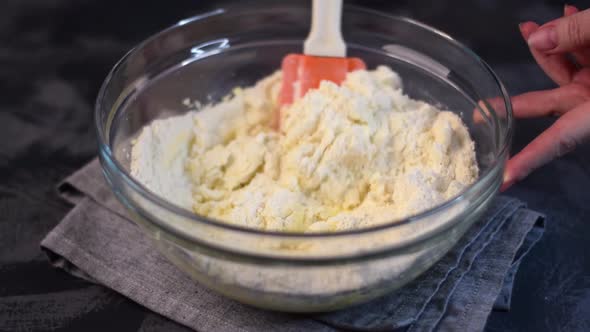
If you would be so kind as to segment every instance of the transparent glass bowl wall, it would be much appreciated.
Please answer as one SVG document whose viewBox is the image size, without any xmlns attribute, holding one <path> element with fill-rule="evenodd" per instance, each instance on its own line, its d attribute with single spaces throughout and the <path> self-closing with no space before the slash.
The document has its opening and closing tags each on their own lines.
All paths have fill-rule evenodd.
<svg viewBox="0 0 590 332">
<path fill-rule="evenodd" d="M 343 32 L 348 44 L 348 55 L 363 58 L 370 68 L 383 64 L 391 67 L 401 75 L 406 93 L 462 115 L 475 142 L 481 174 L 478 181 L 454 200 L 417 216 L 374 228 L 344 233 L 304 235 L 261 232 L 228 225 L 196 215 L 158 197 L 129 176 L 131 140 L 152 120 L 184 113 L 188 110 L 182 103 L 185 97 L 205 103 L 218 101 L 235 87 L 251 85 L 280 67 L 281 57 L 290 52 L 300 52 L 309 24 L 309 9 L 305 7 L 272 5 L 255 8 L 237 7 L 222 9 L 189 19 L 159 33 L 133 49 L 112 69 L 99 94 L 96 107 L 96 122 L 99 138 L 101 162 L 109 185 L 128 209 L 132 218 L 154 241 L 159 250 L 184 272 L 203 284 L 234 299 L 268 309 L 298 312 L 312 312 L 333 310 L 371 299 L 404 285 L 429 267 L 447 252 L 489 205 L 499 187 L 510 141 L 512 120 L 509 100 L 502 85 L 492 71 L 477 56 L 445 34 L 411 20 L 347 6 L 343 14 Z M 495 110 L 484 101 L 496 97 Z M 474 112 L 481 113 L 480 121 L 474 121 Z"/>
</svg>

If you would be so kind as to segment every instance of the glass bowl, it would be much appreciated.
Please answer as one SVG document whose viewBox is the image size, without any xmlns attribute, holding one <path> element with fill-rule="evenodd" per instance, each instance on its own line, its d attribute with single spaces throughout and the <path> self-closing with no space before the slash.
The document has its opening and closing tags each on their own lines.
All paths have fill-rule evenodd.
<svg viewBox="0 0 590 332">
<path fill-rule="evenodd" d="M 231 225 L 197 215 L 159 197 L 130 176 L 130 149 L 133 138 L 152 120 L 185 113 L 188 109 L 181 103 L 188 98 L 206 103 L 218 101 L 236 86 L 248 86 L 279 68 L 282 57 L 291 52 L 301 53 L 302 43 L 308 32 L 310 12 L 306 5 L 276 3 L 265 6 L 236 6 L 220 9 L 186 19 L 139 44 L 119 61 L 105 80 L 97 99 L 95 116 L 100 148 L 100 159 L 107 181 L 134 221 L 153 241 L 162 254 L 196 281 L 235 300 L 268 309 L 293 312 L 317 312 L 334 310 L 372 299 L 402 286 L 430 267 L 447 252 L 487 208 L 498 191 L 511 139 L 512 119 L 510 100 L 500 80 L 484 62 L 471 51 L 444 33 L 413 20 L 354 7 L 345 7 L 343 14 L 343 34 L 348 44 L 348 54 L 365 60 L 370 68 L 387 64 L 403 78 L 405 94 L 460 114 L 475 142 L 480 178 L 454 199 L 418 215 L 370 228 L 334 233 L 302 234 L 265 232 Z"/>
</svg>

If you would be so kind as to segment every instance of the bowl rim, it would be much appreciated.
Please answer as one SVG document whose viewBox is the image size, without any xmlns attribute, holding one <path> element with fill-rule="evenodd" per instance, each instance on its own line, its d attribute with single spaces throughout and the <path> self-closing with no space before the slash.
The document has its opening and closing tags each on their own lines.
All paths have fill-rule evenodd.
<svg viewBox="0 0 590 332">
<path fill-rule="evenodd" d="M 228 5 L 182 19 L 145 39 L 129 50 L 111 69 L 102 84 L 96 99 L 94 120 L 98 141 L 100 158 L 114 166 L 116 171 L 133 190 L 149 201 L 170 212 L 195 222 L 236 232 L 281 238 L 334 238 L 381 231 L 417 222 L 424 218 L 433 216 L 460 202 L 466 194 L 474 192 L 478 189 L 478 185 L 492 177 L 499 164 L 507 153 L 512 140 L 514 123 L 511 101 L 507 90 L 498 76 L 487 63 L 469 48 L 446 33 L 419 21 L 403 16 L 387 14 L 371 9 L 358 6 L 344 5 L 343 10 L 350 10 L 378 16 L 392 20 L 402 21 L 426 30 L 443 38 L 448 42 L 464 51 L 490 75 L 492 80 L 497 87 L 503 99 L 505 108 L 506 124 L 505 134 L 501 138 L 501 146 L 495 154 L 493 163 L 478 179 L 451 199 L 420 213 L 401 219 L 369 227 L 341 231 L 304 233 L 273 231 L 268 231 L 232 224 L 197 214 L 174 204 L 164 199 L 146 187 L 129 174 L 114 156 L 107 139 L 113 116 L 117 110 L 111 109 L 107 117 L 107 123 L 103 125 L 101 118 L 102 102 L 113 78 L 118 71 L 135 52 L 167 33 L 184 25 L 203 20 L 227 13 L 243 6 L 239 5 Z M 191 241 L 195 240 L 183 230 L 172 227 L 162 220 L 149 220 L 156 223 L 160 226 Z M 439 227 L 424 235 L 428 237 L 433 236 L 444 230 L 445 227 Z M 486 100 L 482 100 L 488 109 L 495 110 Z M 493 120 L 497 121 L 497 112 L 491 112 Z M 275 7 L 293 7 L 295 6 L 282 4 Z M 305 7 L 300 5 L 294 7 L 301 8 Z"/>
</svg>

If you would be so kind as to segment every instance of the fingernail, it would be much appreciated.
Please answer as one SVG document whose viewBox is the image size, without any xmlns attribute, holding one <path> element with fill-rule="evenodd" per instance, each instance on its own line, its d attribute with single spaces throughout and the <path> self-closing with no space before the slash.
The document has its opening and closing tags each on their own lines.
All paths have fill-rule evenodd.
<svg viewBox="0 0 590 332">
<path fill-rule="evenodd" d="M 568 15 L 568 13 L 572 14 L 578 12 L 578 11 L 577 7 L 567 4 L 565 4 L 564 7 L 564 15 Z"/>
<path fill-rule="evenodd" d="M 525 33 L 525 27 L 527 22 L 522 22 L 518 24 L 518 26 L 521 36 L 525 39 L 525 43 L 528 39 L 528 34 Z"/>
<path fill-rule="evenodd" d="M 553 49 L 557 47 L 557 33 L 555 27 L 549 26 L 551 27 L 546 27 L 538 30 L 531 34 L 527 41 L 529 46 L 541 51 L 548 51 Z"/>
<path fill-rule="evenodd" d="M 503 182 L 500 189 L 500 192 L 503 192 L 513 185 L 515 181 L 507 172 L 505 172 L 503 178 Z"/>
</svg>

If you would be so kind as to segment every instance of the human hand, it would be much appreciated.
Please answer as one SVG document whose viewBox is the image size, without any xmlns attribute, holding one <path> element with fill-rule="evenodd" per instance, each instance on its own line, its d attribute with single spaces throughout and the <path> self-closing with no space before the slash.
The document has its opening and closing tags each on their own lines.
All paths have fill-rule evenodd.
<svg viewBox="0 0 590 332">
<path fill-rule="evenodd" d="M 516 118 L 528 118 L 546 116 L 558 116 L 559 118 L 555 123 L 531 142 L 521 151 L 508 161 L 504 175 L 504 183 L 501 190 L 506 189 L 546 163 L 571 151 L 590 138 L 590 10 L 578 11 L 576 7 L 565 5 L 564 16 L 540 26 L 532 22 L 520 23 L 520 31 L 537 63 L 543 70 L 559 87 L 551 90 L 530 92 L 512 98 L 513 111 Z"/>
</svg>

